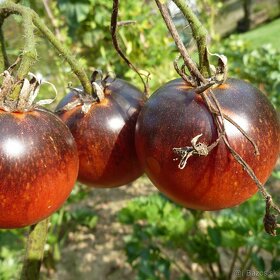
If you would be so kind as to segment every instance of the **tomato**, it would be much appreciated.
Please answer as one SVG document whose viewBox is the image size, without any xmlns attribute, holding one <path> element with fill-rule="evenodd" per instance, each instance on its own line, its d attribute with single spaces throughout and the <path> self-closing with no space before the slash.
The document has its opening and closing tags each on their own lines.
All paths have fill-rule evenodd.
<svg viewBox="0 0 280 280">
<path fill-rule="evenodd" d="M 119 79 L 114 79 L 109 85 L 105 87 L 104 92 L 105 97 L 102 101 L 98 102 L 93 101 L 88 112 L 83 112 L 83 108 L 82 104 L 75 107 L 69 110 L 60 110 L 66 105 L 78 99 L 78 95 L 72 92 L 63 99 L 57 107 L 57 113 L 70 129 L 76 141 L 78 149 L 80 163 L 78 179 L 82 182 L 95 187 L 115 187 L 127 184 L 139 177 L 144 172 L 137 157 L 134 143 L 135 127 L 137 118 L 144 101 L 144 95 L 135 87 L 123 80 Z"/>
<path fill-rule="evenodd" d="M 0 228 L 16 228 L 34 224 L 50 215 L 58 209 L 65 201 L 68 197 L 73 187 L 77 177 L 78 169 L 78 157 L 75 142 L 69 130 L 61 120 L 52 113 L 44 109 L 38 108 L 30 111 L 19 113 L 15 112 L 11 113 L 0 110 L 0 178 L 1 182 L 0 187 Z"/>
<path fill-rule="evenodd" d="M 191 146 L 191 141 L 197 136 L 202 134 L 198 141 L 210 146 L 218 137 L 217 130 L 213 117 L 199 94 L 195 93 L 195 89 L 189 86 L 181 79 L 176 79 L 163 86 L 154 93 L 146 103 L 139 116 L 136 129 L 136 150 L 146 173 L 157 188 L 176 202 L 188 208 L 207 210 L 216 210 L 234 206 L 243 202 L 256 193 L 257 189 L 256 185 L 243 168 L 234 158 L 222 140 L 207 156 L 193 156 L 188 159 L 186 166 L 182 169 L 178 168 L 179 160 L 173 160 L 179 157 L 172 149 L 182 147 Z M 236 79 L 229 79 L 224 84 L 212 89 L 213 93 L 221 105 L 222 111 L 240 126 L 257 144 L 260 154 L 255 155 L 253 146 L 233 124 L 225 119 L 225 128 L 228 140 L 232 146 L 252 168 L 259 179 L 263 184 L 267 180 L 275 164 L 279 154 L 280 136 L 280 125 L 276 112 L 265 96 L 256 88 L 246 82 Z"/>
</svg>

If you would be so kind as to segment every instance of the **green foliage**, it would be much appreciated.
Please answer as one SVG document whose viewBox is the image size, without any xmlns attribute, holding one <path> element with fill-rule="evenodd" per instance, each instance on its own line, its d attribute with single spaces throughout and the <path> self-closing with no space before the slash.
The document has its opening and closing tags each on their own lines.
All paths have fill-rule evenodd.
<svg viewBox="0 0 280 280">
<path fill-rule="evenodd" d="M 266 271 L 279 271 L 279 262 L 277 258 L 280 248 L 279 237 L 271 237 L 264 232 L 261 218 L 263 214 L 264 202 L 257 196 L 238 207 L 217 212 L 206 212 L 188 211 L 172 203 L 162 196 L 154 195 L 153 196 L 137 198 L 128 203 L 128 205 L 119 212 L 119 220 L 123 223 L 131 226 L 133 232 L 125 238 L 127 259 L 137 273 L 137 279 L 171 279 L 171 275 L 176 275 L 177 279 L 181 277 L 193 277 L 191 267 L 185 263 L 196 263 L 204 269 L 203 277 L 209 277 L 213 268 L 217 268 L 217 279 L 227 279 L 232 272 L 228 263 L 234 263 L 234 268 L 243 271 L 249 270 Z M 185 271 L 182 271 L 179 257 L 175 258 L 179 254 L 185 256 L 184 263 Z M 226 255 L 226 260 L 221 257 Z M 266 255 L 266 262 L 263 261 Z"/>
<path fill-rule="evenodd" d="M 132 62 L 141 69 L 151 72 L 151 87 L 153 91 L 161 84 L 174 77 L 175 73 L 172 63 L 173 58 L 176 56 L 172 54 L 173 48 L 170 49 L 171 39 L 167 34 L 167 30 L 153 1 L 146 1 L 145 5 L 141 5 L 136 1 L 124 1 L 120 3 L 119 21 L 131 20 L 135 20 L 136 24 L 125 26 L 119 28 L 119 41 L 123 50 Z M 69 34 L 72 46 L 79 51 L 81 56 L 87 58 L 87 64 L 89 68 L 97 68 L 107 72 L 115 72 L 118 76 L 132 80 L 141 87 L 143 87 L 138 77 L 118 56 L 112 44 L 110 30 L 111 11 L 112 7 L 112 1 L 104 0 L 99 1 L 95 0 L 72 1 L 58 0 L 58 6 L 59 12 L 64 16 L 69 27 Z"/>
<path fill-rule="evenodd" d="M 181 242 L 180 237 L 193 226 L 193 220 L 189 215 L 187 220 L 185 214 L 181 208 L 177 207 L 171 202 L 162 197 L 157 195 L 154 195 L 148 198 L 141 197 L 129 202 L 128 206 L 122 209 L 118 216 L 121 223 L 133 225 L 133 234 L 128 236 L 125 238 L 126 246 L 126 251 L 129 263 L 138 271 L 138 279 L 149 279 L 153 280 L 160 279 L 170 279 L 170 268 L 172 261 L 166 256 L 161 247 L 164 244 L 169 244 L 169 246 L 178 246 L 177 242 Z"/>
<path fill-rule="evenodd" d="M 257 48 L 261 46 L 265 43 L 266 44 L 269 42 L 274 48 L 278 48 L 279 46 L 279 36 L 275 36 L 277 33 L 280 27 L 280 19 L 278 18 L 268 23 L 264 24 L 257 28 L 249 31 L 243 34 L 240 34 L 239 38 L 240 38 L 249 42 L 252 47 Z M 277 13 L 277 8 L 276 11 Z"/>
<path fill-rule="evenodd" d="M 20 273 L 22 258 L 23 254 L 24 238 L 23 234 L 25 230 L 2 230 L 0 233 L 0 280 L 12 280 L 17 279 L 17 277 Z"/>
<path fill-rule="evenodd" d="M 209 33 L 210 37 L 214 40 L 218 40 L 220 39 L 219 30 L 216 30 L 216 21 L 219 19 L 221 10 L 223 7 L 223 1 L 207 0 L 201 0 L 196 2 L 198 7 L 200 20 L 202 21 Z"/>
<path fill-rule="evenodd" d="M 249 80 L 262 90 L 270 99 L 276 107 L 280 108 L 280 98 L 279 94 L 280 88 L 280 50 L 274 48 L 269 44 L 261 46 L 257 48 L 251 45 L 248 41 L 240 39 L 238 36 L 231 36 L 230 38 L 224 41 L 221 46 L 220 44 L 217 50 L 218 52 L 227 56 L 230 74 L 233 76 Z"/>
</svg>

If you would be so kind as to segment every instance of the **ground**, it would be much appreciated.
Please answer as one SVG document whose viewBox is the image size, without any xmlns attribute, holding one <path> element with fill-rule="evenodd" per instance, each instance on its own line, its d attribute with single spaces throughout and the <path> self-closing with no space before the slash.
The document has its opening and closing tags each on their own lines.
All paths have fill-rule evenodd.
<svg viewBox="0 0 280 280">
<path fill-rule="evenodd" d="M 146 177 L 142 177 L 132 184 L 118 188 L 112 189 L 91 189 L 89 197 L 82 202 L 82 206 L 88 206 L 96 211 L 99 218 L 98 222 L 95 228 L 91 230 L 80 225 L 75 232 L 70 232 L 66 243 L 61 250 L 61 259 L 56 265 L 56 271 L 47 276 L 45 272 L 43 279 L 62 280 L 118 280 L 125 279 L 130 280 L 135 279 L 135 275 L 126 261 L 123 238 L 129 233 L 129 227 L 127 227 L 117 221 L 117 213 L 122 208 L 133 198 L 159 192 L 152 185 Z M 276 198 L 278 197 L 280 181 L 276 179 L 271 179 L 268 184 L 270 193 Z M 192 273 L 196 273 L 196 279 L 199 279 L 199 267 L 192 267 Z M 178 259 L 183 267 L 186 262 L 185 255 L 181 255 Z M 80 202 L 76 206 L 81 207 Z M 253 280 L 258 278 L 249 278 Z M 279 163 L 277 168 L 279 171 Z M 71 207 L 75 207 L 74 203 Z M 171 277 L 175 280 L 177 278 Z"/>
<path fill-rule="evenodd" d="M 80 227 L 78 231 L 69 234 L 69 244 L 62 249 L 61 261 L 57 264 L 56 271 L 50 279 L 57 280 L 105 280 L 134 279 L 134 275 L 130 267 L 125 261 L 125 253 L 123 249 L 123 238 L 127 233 L 128 229 L 119 223 L 116 216 L 117 212 L 132 198 L 157 192 L 156 188 L 149 184 L 147 178 L 140 178 L 132 184 L 114 189 L 92 189 L 89 197 L 84 203 L 93 208 L 97 212 L 99 219 L 95 230 L 89 230 L 84 227 Z"/>
</svg>

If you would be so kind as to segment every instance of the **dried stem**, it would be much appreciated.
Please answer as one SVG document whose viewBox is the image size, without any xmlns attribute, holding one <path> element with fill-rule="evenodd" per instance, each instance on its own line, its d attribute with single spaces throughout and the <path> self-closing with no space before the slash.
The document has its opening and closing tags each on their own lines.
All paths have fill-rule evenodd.
<svg viewBox="0 0 280 280">
<path fill-rule="evenodd" d="M 149 83 L 148 85 L 149 74 L 145 76 L 145 80 L 143 77 L 138 68 L 132 64 L 121 49 L 119 45 L 118 39 L 117 36 L 117 27 L 121 25 L 128 25 L 126 24 L 122 24 L 125 22 L 118 23 L 118 22 L 119 0 L 113 0 L 113 6 L 111 18 L 111 34 L 112 40 L 114 47 L 119 55 L 126 63 L 131 69 L 137 73 L 141 80 L 144 86 L 144 92 L 146 97 L 148 97 L 149 93 Z M 133 21 L 128 24 L 134 23 Z"/>
<path fill-rule="evenodd" d="M 230 267 L 228 275 L 228 280 L 231 280 L 232 278 L 233 273 L 236 262 L 238 256 L 239 248 L 235 248 L 233 257 Z"/>
<path fill-rule="evenodd" d="M 211 75 L 208 57 L 207 45 L 207 41 L 208 35 L 207 31 L 198 18 L 193 12 L 189 6 L 187 5 L 185 0 L 173 0 L 173 1 L 181 11 L 188 21 L 190 25 L 194 39 L 195 39 L 197 45 L 199 56 L 199 69 L 202 74 L 204 77 L 208 77 Z"/>
<path fill-rule="evenodd" d="M 202 83 L 206 83 L 207 81 L 200 72 L 198 68 L 191 58 L 181 39 L 171 18 L 169 14 L 167 6 L 163 4 L 161 0 L 155 0 L 156 3 L 159 9 L 168 29 L 170 33 L 173 38 L 176 45 L 183 59 L 183 60 L 191 75 L 192 79 L 188 78 L 186 82 L 194 86 L 200 85 Z"/>
</svg>

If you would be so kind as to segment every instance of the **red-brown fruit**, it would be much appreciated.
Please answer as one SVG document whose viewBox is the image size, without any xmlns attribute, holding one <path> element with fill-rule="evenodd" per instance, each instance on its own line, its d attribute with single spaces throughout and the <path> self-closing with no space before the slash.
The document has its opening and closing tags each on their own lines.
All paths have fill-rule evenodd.
<svg viewBox="0 0 280 280">
<path fill-rule="evenodd" d="M 173 152 L 173 148 L 191 146 L 191 141 L 196 135 L 203 134 L 198 141 L 209 145 L 217 139 L 217 131 L 211 114 L 202 100 L 201 96 L 195 93 L 193 88 L 189 86 L 181 79 L 176 79 L 166 84 L 155 92 L 146 103 L 139 116 L 136 129 L 136 146 L 137 152 L 146 173 L 157 188 L 173 200 L 188 208 L 207 210 L 216 210 L 234 206 L 243 202 L 256 193 L 257 189 L 255 184 L 242 167 L 232 156 L 222 140 L 207 156 L 192 156 L 183 170 L 178 168 L 179 161 L 174 161 L 178 156 Z M 279 154 L 280 136 L 280 125 L 276 112 L 265 96 L 256 88 L 246 82 L 235 79 L 228 79 L 226 83 L 212 90 L 221 105 L 222 111 L 230 117 L 253 138 L 259 149 L 260 155 L 256 156 L 252 145 L 237 128 L 225 120 L 225 127 L 229 142 L 232 146 L 252 168 L 259 179 L 263 183 L 267 180 L 275 164 Z"/>
<path fill-rule="evenodd" d="M 58 105 L 56 109 L 57 113 L 70 129 L 76 141 L 78 149 L 80 163 L 78 179 L 82 182 L 95 187 L 108 188 L 115 187 L 127 184 L 139 177 L 144 172 L 137 157 L 134 144 L 135 128 L 137 118 L 144 101 L 144 95 L 137 88 L 126 82 L 120 79 L 116 79 L 104 89 L 105 98 L 100 102 L 93 103 L 90 109 L 87 113 L 83 113 L 81 105 L 67 111 L 58 111 L 64 106 L 78 97 L 73 93 L 68 94 Z"/>
<path fill-rule="evenodd" d="M 16 228 L 34 224 L 47 217 L 60 208 L 68 197 L 73 187 L 77 177 L 78 169 L 78 156 L 75 142 L 69 130 L 59 118 L 49 111 L 42 109 L 36 109 L 32 111 L 21 113 L 11 113 L 0 110 L 0 223 L 0 228 Z"/>
</svg>

